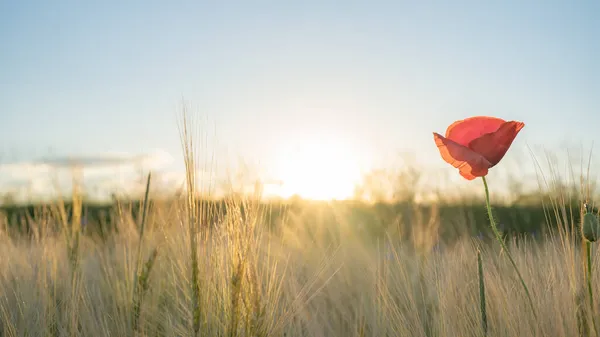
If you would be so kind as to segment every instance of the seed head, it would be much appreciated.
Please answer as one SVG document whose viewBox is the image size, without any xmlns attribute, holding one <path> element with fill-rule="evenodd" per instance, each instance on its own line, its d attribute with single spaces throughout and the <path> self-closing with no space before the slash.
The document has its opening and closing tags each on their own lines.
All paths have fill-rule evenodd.
<svg viewBox="0 0 600 337">
<path fill-rule="evenodd" d="M 600 224 L 597 215 L 586 211 L 583 217 L 582 226 L 582 234 L 585 239 L 591 242 L 597 241 L 600 237 Z"/>
</svg>

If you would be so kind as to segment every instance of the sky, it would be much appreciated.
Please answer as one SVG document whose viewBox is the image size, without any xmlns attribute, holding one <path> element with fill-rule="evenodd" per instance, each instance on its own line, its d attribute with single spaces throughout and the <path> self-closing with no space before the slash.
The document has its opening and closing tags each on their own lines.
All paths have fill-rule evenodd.
<svg viewBox="0 0 600 337">
<path fill-rule="evenodd" d="M 432 132 L 443 133 L 451 122 L 475 115 L 489 115 L 526 122 L 505 160 L 519 163 L 528 146 L 541 146 L 561 150 L 565 143 L 590 145 L 600 132 L 600 20 L 600 3 L 596 1 L 249 1 L 2 1 L 0 10 L 0 156 L 11 172 L 46 157 L 116 154 L 134 156 L 158 154 L 160 165 L 151 167 L 169 174 L 181 171 L 182 159 L 176 119 L 184 102 L 207 123 L 205 127 L 222 172 L 242 160 L 258 167 L 267 179 L 280 180 L 293 175 L 299 165 L 312 177 L 292 182 L 298 186 L 328 184 L 333 177 L 316 178 L 325 166 L 335 173 L 333 159 L 346 164 L 348 177 L 387 164 L 399 153 L 412 153 L 421 163 L 456 171 L 442 162 L 433 141 Z M 6 173 L 2 181 L 14 182 L 13 173 Z M 298 154 L 316 150 L 318 157 Z M 307 167 L 306 161 L 321 161 Z M 38 168 L 34 177 L 44 176 Z"/>
</svg>

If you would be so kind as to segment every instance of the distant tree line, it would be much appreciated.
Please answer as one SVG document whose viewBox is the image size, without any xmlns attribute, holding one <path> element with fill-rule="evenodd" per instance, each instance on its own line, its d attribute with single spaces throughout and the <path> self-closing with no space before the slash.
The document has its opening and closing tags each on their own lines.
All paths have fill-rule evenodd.
<svg viewBox="0 0 600 337">
<path fill-rule="evenodd" d="M 413 232 L 433 221 L 437 224 L 437 233 L 442 239 L 451 241 L 464 235 L 492 237 L 485 204 L 419 205 L 411 202 L 370 204 L 356 201 L 329 203 L 307 202 L 300 200 L 289 202 L 264 202 L 257 207 L 261 209 L 260 221 L 271 230 L 277 231 L 279 226 L 289 223 L 290 219 L 299 219 L 304 223 L 319 223 L 323 226 L 334 226 L 342 222 L 361 229 L 371 237 L 380 237 L 391 231 L 396 231 L 402 236 L 409 236 Z M 500 228 L 505 236 L 525 235 L 540 236 L 544 233 L 562 228 L 572 230 L 579 220 L 580 205 L 575 201 L 558 211 L 539 205 L 494 205 L 494 213 Z M 0 223 L 4 230 L 23 235 L 56 232 L 60 230 L 62 221 L 58 207 L 51 205 L 9 205 L 0 207 Z M 84 234 L 105 237 L 119 230 L 117 223 L 125 219 L 137 224 L 141 216 L 142 205 L 138 200 L 104 205 L 83 204 L 81 214 L 81 224 Z M 204 212 L 199 220 L 201 228 L 212 228 L 231 215 L 243 217 L 248 206 L 244 204 L 231 208 L 225 200 L 202 201 L 200 206 L 210 211 Z M 174 207 L 166 206 L 168 202 L 161 201 L 162 205 L 152 210 L 149 214 L 156 226 L 168 226 L 185 220 L 184 210 L 180 203 Z M 72 204 L 64 203 L 66 221 L 70 223 L 73 219 Z M 237 214 L 229 214 L 235 208 Z"/>
</svg>

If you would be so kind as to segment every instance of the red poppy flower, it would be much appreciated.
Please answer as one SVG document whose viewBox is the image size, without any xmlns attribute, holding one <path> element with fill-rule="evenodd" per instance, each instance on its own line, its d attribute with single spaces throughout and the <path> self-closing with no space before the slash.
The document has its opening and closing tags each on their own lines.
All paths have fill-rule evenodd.
<svg viewBox="0 0 600 337">
<path fill-rule="evenodd" d="M 483 116 L 469 118 L 455 122 L 449 126 L 444 137 L 437 133 L 433 133 L 435 142 L 443 159 L 448 163 L 459 169 L 460 174 L 465 178 L 470 180 L 487 175 L 488 169 L 496 165 L 504 156 L 519 132 L 524 127 L 524 123 L 516 121 L 506 121 L 499 118 Z"/>
</svg>

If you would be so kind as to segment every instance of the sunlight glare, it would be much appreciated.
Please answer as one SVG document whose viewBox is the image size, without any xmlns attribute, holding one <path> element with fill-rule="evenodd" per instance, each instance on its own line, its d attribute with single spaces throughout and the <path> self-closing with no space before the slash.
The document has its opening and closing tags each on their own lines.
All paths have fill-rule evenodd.
<svg viewBox="0 0 600 337">
<path fill-rule="evenodd" d="M 278 175 L 282 183 L 279 195 L 285 198 L 295 195 L 308 199 L 317 200 L 330 200 L 334 199 L 341 200 L 351 198 L 354 193 L 354 189 L 361 176 L 361 172 L 356 159 L 351 150 L 342 144 L 324 141 L 318 142 L 315 141 L 301 145 L 298 149 L 284 151 L 278 155 Z"/>
</svg>

